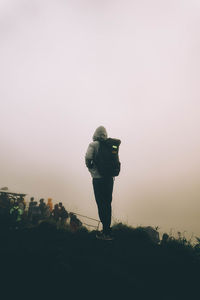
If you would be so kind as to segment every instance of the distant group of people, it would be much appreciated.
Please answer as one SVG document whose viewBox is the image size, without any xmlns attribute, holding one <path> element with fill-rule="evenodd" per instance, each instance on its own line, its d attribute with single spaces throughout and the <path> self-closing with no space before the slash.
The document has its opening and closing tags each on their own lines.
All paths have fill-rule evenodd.
<svg viewBox="0 0 200 300">
<path fill-rule="evenodd" d="M 61 201 L 53 206 L 52 199 L 50 198 L 49 197 L 46 204 L 44 200 L 42 197 L 39 201 L 39 206 L 36 200 L 35 202 L 33 197 L 31 197 L 28 210 L 28 217 L 34 224 L 38 223 L 38 221 L 42 219 L 42 220 L 46 219 L 51 218 L 59 225 L 64 226 L 67 222 L 68 218 L 69 220 L 70 229 L 74 232 L 78 230 L 82 225 L 82 222 L 77 218 L 76 214 L 67 211 Z"/>
<path fill-rule="evenodd" d="M 9 199 L 9 205 L 4 209 L 4 213 L 6 212 L 8 217 L 10 221 L 10 226 L 17 229 L 24 226 L 26 222 L 36 225 L 45 220 L 54 220 L 58 227 L 64 226 L 68 223 L 70 227 L 71 231 L 75 232 L 82 226 L 82 222 L 78 219 L 75 213 L 68 212 L 65 208 L 61 201 L 57 204 L 53 205 L 52 199 L 48 198 L 46 203 L 42 197 L 39 201 L 35 201 L 34 197 L 30 198 L 27 209 L 26 208 L 26 203 L 23 197 L 15 198 Z"/>
<path fill-rule="evenodd" d="M 49 218 L 53 219 L 56 223 L 57 224 L 62 226 L 66 225 L 68 219 L 69 221 L 70 229 L 74 232 L 78 230 L 82 225 L 82 222 L 77 218 L 76 214 L 67 211 L 62 202 L 57 203 L 53 207 L 52 199 L 48 197 L 47 204 L 42 197 L 39 201 L 39 205 L 36 200 L 35 202 L 33 197 L 31 197 L 30 200 L 28 210 L 28 218 L 33 224 L 37 224 L 40 220 L 50 219 Z"/>
<path fill-rule="evenodd" d="M 34 201 L 34 197 L 31 197 L 30 200 L 28 210 L 28 219 L 34 224 L 36 224 L 40 221 L 38 220 L 43 220 L 49 218 L 53 209 L 52 199 L 50 198 L 48 198 L 48 200 L 47 205 L 45 202 L 43 198 L 42 197 L 39 201 L 39 205 L 37 201 Z"/>
</svg>

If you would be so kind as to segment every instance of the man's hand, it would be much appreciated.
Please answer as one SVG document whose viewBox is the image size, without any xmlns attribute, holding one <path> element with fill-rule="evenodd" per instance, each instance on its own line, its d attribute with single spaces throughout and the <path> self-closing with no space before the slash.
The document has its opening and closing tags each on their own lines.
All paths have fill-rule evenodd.
<svg viewBox="0 0 200 300">
<path fill-rule="evenodd" d="M 94 166 L 93 160 L 91 159 L 86 159 L 86 165 L 88 169 L 92 169 Z"/>
</svg>

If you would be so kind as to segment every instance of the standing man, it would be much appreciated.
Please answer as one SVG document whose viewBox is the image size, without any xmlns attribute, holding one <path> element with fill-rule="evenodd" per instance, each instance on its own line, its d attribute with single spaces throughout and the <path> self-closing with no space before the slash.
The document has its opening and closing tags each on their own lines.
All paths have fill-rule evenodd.
<svg viewBox="0 0 200 300">
<path fill-rule="evenodd" d="M 120 140 L 108 138 L 106 130 L 102 125 L 95 130 L 93 137 L 93 141 L 89 145 L 85 157 L 85 162 L 88 169 L 92 177 L 93 186 L 95 198 L 97 204 L 99 217 L 102 223 L 103 227 L 103 231 L 99 233 L 96 237 L 103 240 L 112 240 L 111 231 L 110 224 L 111 226 L 111 207 L 113 187 L 113 178 L 119 174 L 120 170 L 120 164 L 119 160 L 118 155 L 119 146 L 121 142 Z"/>
</svg>

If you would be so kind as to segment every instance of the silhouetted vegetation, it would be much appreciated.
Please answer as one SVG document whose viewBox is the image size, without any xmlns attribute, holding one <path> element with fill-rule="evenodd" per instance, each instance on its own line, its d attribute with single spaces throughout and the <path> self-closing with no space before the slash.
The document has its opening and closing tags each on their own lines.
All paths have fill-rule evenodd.
<svg viewBox="0 0 200 300">
<path fill-rule="evenodd" d="M 88 231 L 84 226 L 74 233 L 66 227 L 58 228 L 53 220 L 42 222 L 36 226 L 22 228 L 17 230 L 6 227 L 1 227 L 0 240 L 1 238 L 0 254 L 2 259 L 1 266 L 2 281 L 13 288 L 7 289 L 7 293 L 15 291 L 14 287 L 23 286 L 23 292 L 27 289 L 32 296 L 45 299 L 56 291 L 57 297 L 62 295 L 87 298 L 94 298 L 127 299 L 128 297 L 132 299 L 192 299 L 198 290 L 198 286 L 200 266 L 200 240 L 194 246 L 180 236 L 176 239 L 168 236 L 165 241 L 158 243 L 153 242 L 149 235 L 141 228 L 133 228 L 120 223 L 113 226 L 112 233 L 115 238 L 113 241 L 100 241 L 95 238 L 96 231 Z"/>
</svg>

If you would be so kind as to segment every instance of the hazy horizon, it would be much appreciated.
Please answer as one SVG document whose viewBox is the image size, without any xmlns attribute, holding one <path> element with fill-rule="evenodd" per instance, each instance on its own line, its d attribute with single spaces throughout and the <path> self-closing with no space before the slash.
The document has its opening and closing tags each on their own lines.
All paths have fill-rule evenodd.
<svg viewBox="0 0 200 300">
<path fill-rule="evenodd" d="M 27 193 L 28 197 L 45 198 L 51 197 L 55 203 L 62 200 L 66 208 L 94 218 L 98 217 L 90 175 L 84 163 L 84 156 L 96 127 L 101 125 L 105 126 L 110 137 L 119 138 L 122 142 L 120 148 L 121 172 L 115 181 L 113 197 L 113 218 L 131 225 L 158 226 L 163 230 L 186 231 L 190 234 L 200 235 L 200 223 L 199 219 L 200 207 L 200 140 L 199 136 L 200 114 L 199 88 L 200 68 L 200 4 L 198 0 L 168 1 L 156 0 L 148 1 L 110 0 L 106 1 L 86 0 L 69 1 L 56 0 L 45 1 L 34 0 L 29 3 L 24 0 L 0 0 L 0 78 L 1 82 L 0 95 L 1 112 L 0 125 L 1 153 L 0 158 L 0 188 L 6 186 L 12 190 Z"/>
</svg>

